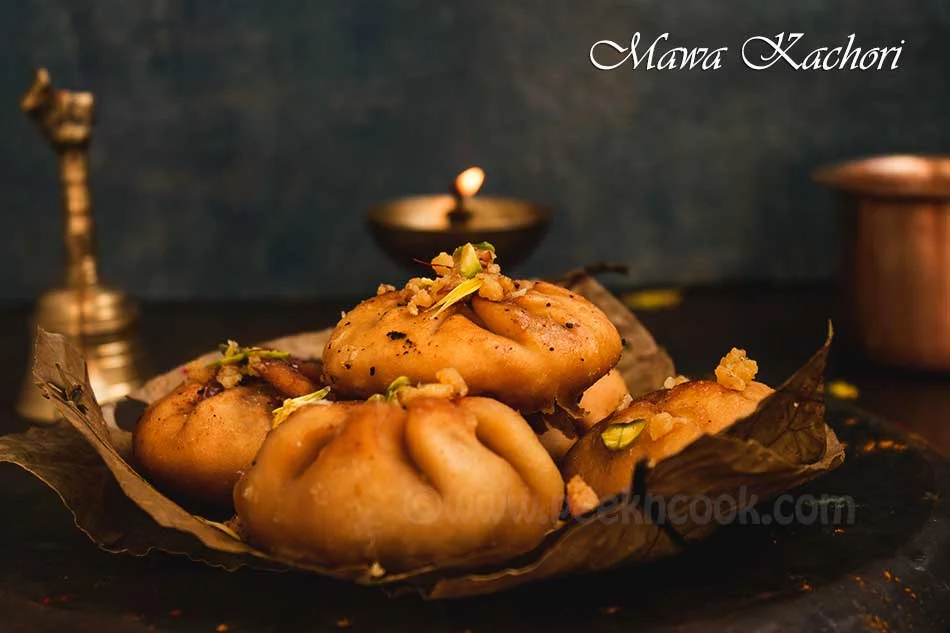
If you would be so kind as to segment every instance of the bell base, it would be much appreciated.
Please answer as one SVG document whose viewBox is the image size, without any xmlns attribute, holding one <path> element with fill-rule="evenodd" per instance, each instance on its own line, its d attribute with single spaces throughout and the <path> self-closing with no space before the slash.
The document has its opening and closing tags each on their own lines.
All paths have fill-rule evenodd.
<svg viewBox="0 0 950 633">
<path fill-rule="evenodd" d="M 119 400 L 140 387 L 146 374 L 144 357 L 138 335 L 137 323 L 139 312 L 134 302 L 124 293 L 101 287 L 93 287 L 81 290 L 59 289 L 48 292 L 41 296 L 31 323 L 32 330 L 38 327 L 67 336 L 79 347 L 85 358 L 91 386 L 98 402 L 102 404 Z M 43 397 L 41 390 L 35 385 L 31 370 L 33 360 L 31 355 L 29 367 L 21 388 L 16 409 L 21 416 L 35 422 L 52 423 L 59 418 L 51 401 Z"/>
</svg>

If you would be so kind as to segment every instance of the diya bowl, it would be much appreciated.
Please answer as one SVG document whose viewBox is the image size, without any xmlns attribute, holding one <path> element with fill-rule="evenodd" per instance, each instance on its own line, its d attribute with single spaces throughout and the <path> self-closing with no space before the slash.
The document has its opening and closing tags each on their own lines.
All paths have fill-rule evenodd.
<svg viewBox="0 0 950 633">
<path fill-rule="evenodd" d="M 821 169 L 814 173 L 815 179 L 838 193 L 843 244 L 842 257 L 842 281 L 849 328 L 857 342 L 871 360 L 908 369 L 950 371 L 950 157 L 936 156 L 890 155 L 857 160 Z"/>
<path fill-rule="evenodd" d="M 476 196 L 462 200 L 450 194 L 407 197 L 373 206 L 367 212 L 369 228 L 380 249 L 396 262 L 407 267 L 416 268 L 414 260 L 427 261 L 442 251 L 451 252 L 461 243 L 486 241 L 492 243 L 503 257 L 502 264 L 507 267 L 515 266 L 524 261 L 537 247 L 546 233 L 550 223 L 550 213 L 546 208 L 518 199 L 483 196 Z"/>
</svg>

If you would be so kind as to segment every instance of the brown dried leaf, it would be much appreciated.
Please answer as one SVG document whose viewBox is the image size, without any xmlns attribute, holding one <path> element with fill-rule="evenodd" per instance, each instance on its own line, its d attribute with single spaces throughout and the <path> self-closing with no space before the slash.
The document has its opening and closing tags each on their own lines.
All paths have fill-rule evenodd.
<svg viewBox="0 0 950 633">
<path fill-rule="evenodd" d="M 52 427 L 30 428 L 26 432 L 0 437 L 0 461 L 17 464 L 33 474 L 53 489 L 72 512 L 76 526 L 105 551 L 143 556 L 153 549 L 186 555 L 193 559 L 228 569 L 236 569 L 245 563 L 240 556 L 208 547 L 191 534 L 163 528 L 118 487 L 117 480 L 88 441 L 70 425 L 63 424 Z M 283 569 L 282 565 L 274 564 L 266 565 L 262 559 L 255 565 L 272 569 Z"/>
<path fill-rule="evenodd" d="M 755 417 L 738 422 L 726 431 L 729 436 L 745 440 L 752 440 L 794 463 L 810 464 L 819 460 L 826 450 L 824 432 L 824 372 L 833 336 L 830 326 L 825 343 L 807 362 L 804 367 L 786 381 L 771 398 L 762 403 Z"/>
<path fill-rule="evenodd" d="M 116 426 L 111 407 L 103 412 L 93 398 L 82 356 L 63 336 L 38 331 L 33 373 L 69 424 L 0 438 L 0 460 L 19 464 L 53 487 L 75 515 L 77 525 L 105 550 L 143 555 L 153 548 L 184 555 L 231 570 L 244 565 L 268 569 L 299 568 L 364 584 L 402 584 L 437 599 L 493 592 L 542 579 L 657 558 L 677 552 L 683 542 L 700 538 L 710 531 L 709 526 L 686 526 L 674 534 L 650 520 L 633 497 L 620 497 L 601 506 L 593 515 L 572 521 L 550 534 L 543 544 L 503 569 L 465 570 L 463 560 L 451 569 L 422 568 L 401 574 L 376 577 L 368 567 L 329 569 L 276 560 L 218 529 L 159 493 L 130 466 L 129 433 Z M 758 412 L 720 436 L 703 438 L 641 477 L 652 494 L 672 495 L 688 489 L 693 494 L 733 494 L 741 485 L 763 498 L 800 484 L 839 464 L 843 454 L 833 433 L 824 425 L 821 387 L 827 345 L 759 408 Z M 628 342 L 621 368 L 633 393 L 655 390 L 674 371 L 671 360 L 630 312 L 591 277 L 576 277 L 570 286 L 603 308 Z M 303 357 L 318 357 L 330 331 L 290 336 L 262 344 Z M 183 379 L 182 367 L 150 380 L 134 397 L 146 405 L 167 393 Z M 813 463 L 815 438 L 822 435 L 822 456 Z M 121 418 L 121 406 L 113 413 Z"/>
</svg>

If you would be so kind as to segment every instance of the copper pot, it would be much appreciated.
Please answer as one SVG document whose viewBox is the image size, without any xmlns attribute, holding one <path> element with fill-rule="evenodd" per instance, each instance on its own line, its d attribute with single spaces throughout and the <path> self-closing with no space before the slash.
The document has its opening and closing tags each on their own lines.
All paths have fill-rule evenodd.
<svg viewBox="0 0 950 633">
<path fill-rule="evenodd" d="M 870 158 L 821 169 L 814 174 L 815 179 L 839 193 L 843 244 L 842 283 L 844 287 L 849 329 L 871 360 L 912 369 L 950 371 L 950 157 L 895 155 Z"/>
</svg>

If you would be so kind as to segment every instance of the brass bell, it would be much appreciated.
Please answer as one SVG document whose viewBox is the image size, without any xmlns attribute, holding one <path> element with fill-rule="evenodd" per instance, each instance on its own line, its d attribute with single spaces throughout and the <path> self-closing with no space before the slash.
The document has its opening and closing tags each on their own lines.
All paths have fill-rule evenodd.
<svg viewBox="0 0 950 633">
<path fill-rule="evenodd" d="M 139 386 L 144 375 L 143 360 L 137 334 L 138 308 L 132 299 L 120 291 L 104 287 L 99 283 L 93 218 L 88 181 L 89 161 L 88 153 L 94 117 L 94 96 L 88 92 L 72 92 L 54 88 L 46 69 L 38 69 L 33 84 L 21 101 L 21 108 L 32 120 L 57 154 L 63 197 L 66 256 L 66 286 L 44 293 L 38 300 L 31 327 L 35 331 L 36 326 L 69 336 L 79 345 L 85 355 L 91 385 L 100 403 L 118 400 Z M 16 408 L 22 416 L 32 420 L 49 422 L 56 419 L 55 408 L 43 397 L 28 372 Z"/>
</svg>

